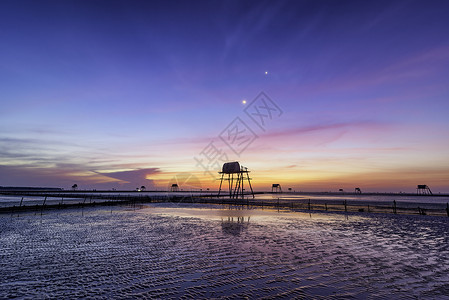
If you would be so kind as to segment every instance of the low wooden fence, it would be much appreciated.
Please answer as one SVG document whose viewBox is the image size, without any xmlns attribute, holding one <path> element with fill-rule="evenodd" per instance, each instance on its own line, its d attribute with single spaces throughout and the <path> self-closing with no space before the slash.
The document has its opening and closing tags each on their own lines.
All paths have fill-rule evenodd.
<svg viewBox="0 0 449 300">
<path fill-rule="evenodd" d="M 67 193 L 33 193 L 21 193 L 22 199 L 19 205 L 15 205 L 6 207 L 0 207 L 0 213 L 6 213 L 26 211 L 35 211 L 47 209 L 56 209 L 84 207 L 103 205 L 109 206 L 118 205 L 133 206 L 152 203 L 196 203 L 241 206 L 245 206 L 253 208 L 287 209 L 295 211 L 322 211 L 356 213 L 384 213 L 422 215 L 441 216 L 445 216 L 449 217 L 449 204 L 444 208 L 430 208 L 423 204 L 402 203 L 394 201 L 390 203 L 385 202 L 381 203 L 363 204 L 345 201 L 306 200 L 273 198 L 267 200 L 257 199 L 247 196 L 243 199 L 234 199 L 227 197 L 217 197 L 216 194 L 202 195 L 191 195 L 183 196 L 170 194 L 162 195 L 141 194 L 137 195 L 128 194 L 124 195 L 118 194 L 107 195 L 99 194 Z M 24 204 L 23 197 L 27 196 L 42 197 L 42 202 L 37 204 L 29 205 Z M 64 199 L 70 199 L 70 202 L 64 202 Z M 78 203 L 72 199 L 79 199 Z M 51 200 L 51 204 L 46 199 Z"/>
</svg>

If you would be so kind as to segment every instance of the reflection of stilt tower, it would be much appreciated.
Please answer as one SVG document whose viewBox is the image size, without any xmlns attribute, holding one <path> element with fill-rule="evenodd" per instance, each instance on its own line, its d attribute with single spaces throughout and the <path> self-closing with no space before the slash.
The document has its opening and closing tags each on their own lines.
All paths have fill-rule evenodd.
<svg viewBox="0 0 449 300">
<path fill-rule="evenodd" d="M 249 225 L 250 217 L 243 217 L 237 216 L 235 220 L 234 217 L 228 217 L 226 221 L 222 219 L 222 228 L 223 232 L 234 235 L 239 235 L 242 231 L 244 229 Z"/>
<path fill-rule="evenodd" d="M 171 187 L 171 192 L 178 192 L 179 191 L 179 187 L 178 184 L 172 184 Z"/>
<path fill-rule="evenodd" d="M 418 194 L 427 195 L 432 195 L 432 193 L 430 189 L 427 185 L 418 185 L 417 188 L 417 194 L 420 195 Z"/>
<path fill-rule="evenodd" d="M 239 199 L 239 197 L 244 198 L 244 181 L 247 180 L 250 188 L 252 197 L 254 198 L 254 193 L 251 184 L 249 176 L 249 172 L 247 168 L 242 166 L 237 162 L 231 162 L 223 164 L 222 171 L 218 173 L 222 175 L 219 189 L 218 196 L 220 196 L 223 180 L 227 180 L 229 189 L 229 197 L 232 199 Z M 227 178 L 225 177 L 227 174 Z"/>
<path fill-rule="evenodd" d="M 282 193 L 282 189 L 280 184 L 272 184 L 272 192 L 281 193 Z"/>
</svg>

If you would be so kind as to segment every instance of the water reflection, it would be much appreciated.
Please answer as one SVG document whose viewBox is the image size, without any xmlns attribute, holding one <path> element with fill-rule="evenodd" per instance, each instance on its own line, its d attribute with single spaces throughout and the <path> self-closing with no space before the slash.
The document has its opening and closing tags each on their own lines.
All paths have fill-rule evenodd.
<svg viewBox="0 0 449 300">
<path fill-rule="evenodd" d="M 239 216 L 237 217 L 232 217 L 222 218 L 222 225 L 221 223 L 223 233 L 234 235 L 240 235 L 241 232 L 248 227 L 250 219 L 249 215 L 248 217 Z"/>
</svg>

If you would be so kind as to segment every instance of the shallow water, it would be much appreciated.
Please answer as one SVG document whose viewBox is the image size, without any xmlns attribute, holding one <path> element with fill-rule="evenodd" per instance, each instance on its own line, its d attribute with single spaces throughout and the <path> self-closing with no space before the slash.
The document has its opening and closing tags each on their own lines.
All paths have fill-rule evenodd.
<svg viewBox="0 0 449 300">
<path fill-rule="evenodd" d="M 416 207 L 419 203 L 422 207 L 433 208 L 445 208 L 447 203 L 449 203 L 449 196 L 411 195 L 400 194 L 392 195 L 385 195 L 379 194 L 375 195 L 371 194 L 367 195 L 361 194 L 303 194 L 282 193 L 278 194 L 262 194 L 256 195 L 256 200 L 271 200 L 275 199 L 286 200 L 294 202 L 307 202 L 309 198 L 312 203 L 341 203 L 346 200 L 348 204 L 363 205 L 373 204 L 384 205 L 391 205 L 395 201 L 404 208 L 409 206 Z"/>
<path fill-rule="evenodd" d="M 324 203 L 341 205 L 345 200 L 350 205 L 370 205 L 391 206 L 395 200 L 399 206 L 406 208 L 415 208 L 419 206 L 428 209 L 438 209 L 444 211 L 449 201 L 449 196 L 436 196 L 426 195 L 416 196 L 403 194 L 389 195 L 378 194 L 376 195 L 371 194 L 367 195 L 363 194 L 306 194 L 284 193 L 273 194 L 269 193 L 265 194 L 256 194 L 254 200 L 249 196 L 244 197 L 256 202 L 271 202 L 279 200 L 284 202 L 301 203 L 307 203 L 310 199 L 311 203 L 324 204 Z M 45 202 L 47 205 L 63 203 L 80 203 L 93 201 L 100 202 L 107 201 L 104 199 L 96 199 L 96 197 L 103 196 L 109 196 L 113 199 L 118 196 L 140 197 L 144 197 L 169 198 L 176 196 L 179 202 L 190 202 L 190 197 L 205 195 L 205 193 L 175 192 L 142 192 L 120 193 L 116 192 L 112 193 L 91 193 L 87 191 L 81 195 L 86 198 L 64 198 L 62 194 L 58 194 L 53 197 L 49 197 L 45 200 L 46 196 L 20 196 L 0 195 L 0 207 L 6 207 L 19 206 L 23 198 L 22 205 L 28 206 L 41 205 Z"/>
<path fill-rule="evenodd" d="M 322 213 L 301 213 L 265 210 L 230 209 L 215 205 L 159 204 L 140 209 L 115 207 L 49 211 L 42 215 L 31 213 L 0 216 L 0 297 L 65 298 L 93 297 L 98 298 L 150 297 L 155 298 L 242 298 L 301 297 L 319 299 L 354 298 L 358 299 L 399 298 L 449 298 L 449 224 L 447 218 L 419 216 Z"/>
<path fill-rule="evenodd" d="M 44 203 L 47 205 L 51 205 L 72 203 L 82 203 L 85 201 L 88 203 L 93 200 L 87 198 L 86 200 L 79 198 L 71 198 L 55 197 L 33 196 L 14 196 L 0 195 L 0 207 L 4 207 L 21 206 L 19 205 L 28 206 L 43 205 Z"/>
</svg>

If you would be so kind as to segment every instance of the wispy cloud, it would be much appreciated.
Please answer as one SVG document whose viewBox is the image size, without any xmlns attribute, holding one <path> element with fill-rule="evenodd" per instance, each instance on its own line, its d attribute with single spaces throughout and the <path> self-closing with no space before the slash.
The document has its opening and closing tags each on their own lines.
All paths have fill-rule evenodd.
<svg viewBox="0 0 449 300">
<path fill-rule="evenodd" d="M 154 187 L 154 184 L 150 177 L 161 172 L 158 168 L 151 168 L 127 171 L 106 173 L 88 170 L 86 166 L 60 163 L 55 166 L 47 168 L 37 167 L 30 165 L 10 166 L 0 165 L 0 181 L 3 186 L 32 186 L 59 187 L 68 188 L 76 182 L 80 188 L 114 188 L 134 189 L 143 185 L 149 188 Z"/>
<path fill-rule="evenodd" d="M 449 47 L 445 46 L 441 46 L 428 50 L 416 53 L 410 54 L 392 64 L 379 63 L 379 65 L 370 70 L 359 70 L 354 73 L 350 73 L 345 76 L 341 76 L 331 82 L 321 82 L 321 89 L 343 90 L 376 87 L 386 85 L 404 84 L 404 82 L 408 82 L 410 89 L 415 90 L 416 84 L 409 85 L 410 82 L 418 81 L 418 85 L 426 84 L 425 78 L 434 78 L 434 76 L 442 72 L 447 73 L 446 67 L 449 62 Z"/>
<path fill-rule="evenodd" d="M 81 186 L 91 185 L 93 183 L 98 183 L 105 182 L 105 180 L 96 174 L 87 172 L 81 168 L 74 169 L 50 168 L 43 168 L 30 165 L 18 165 L 10 166 L 0 165 L 0 181 L 3 186 L 22 186 L 63 187 L 61 188 L 69 187 L 75 183 Z"/>
<path fill-rule="evenodd" d="M 338 129 L 349 128 L 364 128 L 383 127 L 386 125 L 379 122 L 371 121 L 355 121 L 353 122 L 326 123 L 320 124 L 316 124 L 307 126 L 303 126 L 294 128 L 290 128 L 280 131 L 273 131 L 262 135 L 261 138 L 268 137 L 293 136 L 317 132 L 325 132 Z"/>
</svg>

